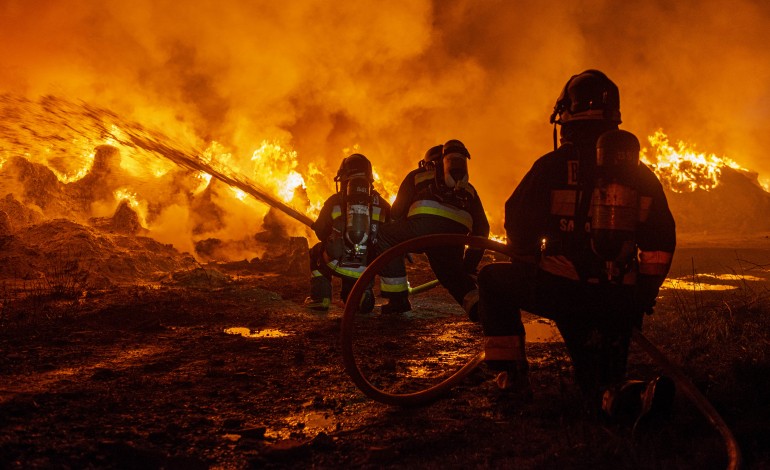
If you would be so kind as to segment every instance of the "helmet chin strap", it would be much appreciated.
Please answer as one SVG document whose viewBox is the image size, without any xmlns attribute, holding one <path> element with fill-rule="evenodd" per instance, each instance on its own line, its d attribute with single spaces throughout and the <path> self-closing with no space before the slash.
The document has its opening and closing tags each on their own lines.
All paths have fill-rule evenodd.
<svg viewBox="0 0 770 470">
<path fill-rule="evenodd" d="M 554 151 L 557 150 L 557 124 L 555 121 L 553 124 L 553 139 Z"/>
</svg>

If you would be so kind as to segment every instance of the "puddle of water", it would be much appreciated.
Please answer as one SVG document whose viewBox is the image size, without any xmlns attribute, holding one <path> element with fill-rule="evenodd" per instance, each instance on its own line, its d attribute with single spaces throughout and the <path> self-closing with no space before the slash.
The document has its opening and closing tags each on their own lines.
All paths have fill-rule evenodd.
<svg viewBox="0 0 770 470">
<path fill-rule="evenodd" d="M 322 432 L 331 433 L 337 429 L 337 423 L 330 411 L 325 411 L 310 410 L 285 417 L 286 427 L 277 429 L 267 429 L 264 436 L 271 439 L 286 439 L 290 438 L 292 433 L 301 432 L 307 436 L 313 437 Z"/>
<path fill-rule="evenodd" d="M 265 329 L 253 331 L 249 328 L 245 327 L 232 327 L 224 330 L 225 333 L 230 334 L 240 335 L 247 338 L 268 338 L 288 336 L 289 334 L 281 331 L 277 329 Z"/>
<path fill-rule="evenodd" d="M 526 342 L 559 342 L 563 340 L 557 328 L 553 322 L 545 319 L 539 319 L 528 322 L 524 322 L 524 326 L 526 335 Z"/>
<path fill-rule="evenodd" d="M 662 289 L 694 290 L 707 291 L 721 291 L 738 289 L 740 283 L 747 282 L 764 282 L 768 279 L 752 275 L 722 274 L 707 273 L 703 274 L 698 273 L 694 278 L 690 276 L 678 278 L 670 278 L 665 280 Z M 714 281 L 727 281 L 733 284 L 727 284 L 719 283 Z"/>
</svg>

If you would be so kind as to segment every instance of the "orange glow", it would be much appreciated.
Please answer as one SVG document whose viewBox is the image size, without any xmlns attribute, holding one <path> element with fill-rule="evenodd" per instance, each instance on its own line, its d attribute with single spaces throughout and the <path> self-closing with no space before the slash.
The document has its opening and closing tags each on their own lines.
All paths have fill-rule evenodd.
<svg viewBox="0 0 770 470">
<path fill-rule="evenodd" d="M 679 193 L 690 192 L 700 189 L 708 191 L 719 186 L 722 169 L 726 167 L 743 171 L 748 171 L 729 158 L 717 156 L 713 154 L 700 153 L 695 150 L 695 146 L 679 141 L 675 147 L 670 144 L 668 137 L 661 129 L 647 138 L 655 151 L 654 162 L 646 158 L 646 151 L 642 155 L 642 161 L 652 168 L 665 187 Z"/>
<path fill-rule="evenodd" d="M 387 199 L 391 205 L 395 201 L 398 189 L 398 184 L 393 182 L 388 181 L 381 178 L 381 177 L 374 168 L 372 172 L 375 181 L 374 184 L 375 187 L 382 196 Z"/>
<path fill-rule="evenodd" d="M 89 173 L 92 165 L 95 154 L 93 147 L 89 150 L 81 151 L 80 158 L 75 160 L 81 162 L 80 167 L 70 171 L 63 171 L 53 166 L 50 166 L 51 171 L 55 174 L 58 180 L 63 183 L 71 183 L 79 180 Z M 52 153 L 52 149 L 49 147 L 45 149 L 47 158 Z M 77 145 L 77 141 L 72 143 Z"/>
</svg>

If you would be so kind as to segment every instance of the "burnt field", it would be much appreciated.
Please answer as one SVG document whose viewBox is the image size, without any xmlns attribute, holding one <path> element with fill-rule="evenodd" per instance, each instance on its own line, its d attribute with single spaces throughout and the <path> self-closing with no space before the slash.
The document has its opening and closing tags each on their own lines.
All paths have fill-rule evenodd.
<svg viewBox="0 0 770 470">
<path fill-rule="evenodd" d="M 526 403 L 498 393 L 482 366 L 433 403 L 415 407 L 386 406 L 363 395 L 349 378 L 343 366 L 340 330 L 343 307 L 338 303 L 325 314 L 306 310 L 301 306 L 307 291 L 307 274 L 246 262 L 189 267 L 159 280 L 87 290 L 71 289 L 62 279 L 58 289 L 28 284 L 23 296 L 18 283 L 4 282 L 0 356 L 0 461 L 4 468 L 497 468 L 726 468 L 728 461 L 722 437 L 683 394 L 678 393 L 674 415 L 668 421 L 643 423 L 636 427 L 606 425 L 584 416 L 566 352 L 550 324 L 532 317 L 527 325 L 534 397 Z M 768 386 L 768 304 L 765 275 L 768 252 L 761 239 L 753 248 L 683 246 L 677 255 L 670 286 L 662 292 L 656 314 L 646 320 L 644 331 L 691 379 L 725 419 L 741 446 L 745 468 L 762 468 L 770 463 L 767 447 L 770 412 L 764 394 Z M 423 389 L 472 358 L 480 348 L 481 328 L 467 321 L 441 287 L 413 296 L 414 312 L 385 318 L 378 311 L 356 318 L 354 338 L 357 362 L 366 376 L 379 388 L 400 393 Z M 630 362 L 633 375 L 648 376 L 659 369 L 635 344 Z M 413 286 L 432 277 L 420 257 L 409 268 Z"/>
</svg>

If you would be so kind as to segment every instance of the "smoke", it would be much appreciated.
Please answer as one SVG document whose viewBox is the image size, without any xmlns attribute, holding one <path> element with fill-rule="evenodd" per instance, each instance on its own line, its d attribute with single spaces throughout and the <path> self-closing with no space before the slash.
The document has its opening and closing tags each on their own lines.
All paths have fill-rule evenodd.
<svg viewBox="0 0 770 470">
<path fill-rule="evenodd" d="M 336 3 L 318 0 L 285 2 L 261 1 L 202 1 L 4 0 L 0 5 L 0 90 L 33 98 L 47 93 L 90 102 L 203 148 L 212 141 L 224 142 L 246 161 L 264 139 L 294 148 L 305 172 L 311 163 L 324 175 L 333 175 L 342 157 L 353 148 L 369 157 L 380 177 L 397 183 L 429 147 L 453 138 L 462 140 L 471 151 L 470 172 L 497 234 L 501 232 L 503 203 L 535 158 L 551 149 L 550 109 L 568 77 L 590 67 L 605 71 L 620 87 L 624 128 L 637 134 L 645 146 L 646 137 L 661 127 L 672 139 L 693 142 L 700 150 L 727 156 L 763 175 L 770 173 L 770 162 L 762 158 L 770 143 L 770 135 L 763 128 L 770 111 L 770 50 L 766 46 L 769 38 L 770 4 L 760 0 L 739 0 L 728 4 L 714 0 L 623 2 L 604 0 L 553 2 L 451 0 Z"/>
</svg>

